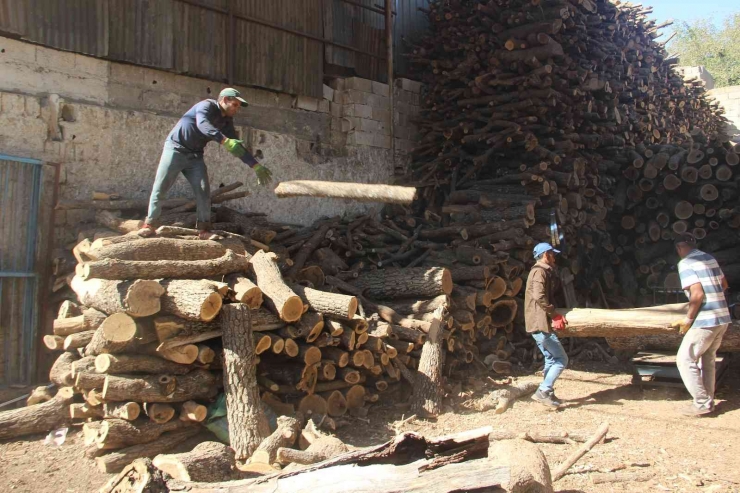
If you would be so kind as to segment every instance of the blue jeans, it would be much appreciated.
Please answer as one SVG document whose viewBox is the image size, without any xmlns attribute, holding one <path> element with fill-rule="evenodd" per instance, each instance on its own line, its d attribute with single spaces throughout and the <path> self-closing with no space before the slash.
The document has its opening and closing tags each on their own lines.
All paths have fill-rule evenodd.
<svg viewBox="0 0 740 493">
<path fill-rule="evenodd" d="M 197 209 L 197 228 L 203 230 L 210 230 L 211 209 L 210 188 L 207 170 L 202 154 L 189 153 L 178 150 L 170 141 L 166 141 L 163 150 L 158 167 L 150 199 L 146 223 L 154 225 L 155 220 L 162 214 L 160 203 L 167 193 L 171 189 L 181 172 L 187 180 L 194 191 Z"/>
<path fill-rule="evenodd" d="M 563 347 L 555 333 L 552 332 L 548 333 L 540 332 L 531 334 L 545 359 L 545 363 L 543 371 L 544 379 L 540 385 L 539 390 L 547 394 L 551 393 L 555 382 L 562 372 L 567 366 L 569 359 Z"/>
</svg>

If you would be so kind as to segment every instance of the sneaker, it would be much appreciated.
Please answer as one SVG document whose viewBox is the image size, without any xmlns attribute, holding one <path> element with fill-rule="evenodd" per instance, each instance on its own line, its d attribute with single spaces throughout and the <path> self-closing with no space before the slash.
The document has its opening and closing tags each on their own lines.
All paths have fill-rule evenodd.
<svg viewBox="0 0 740 493">
<path fill-rule="evenodd" d="M 531 398 L 536 401 L 548 407 L 557 408 L 560 404 L 559 402 L 553 399 L 553 396 L 545 393 L 538 389 L 532 396 Z"/>
<path fill-rule="evenodd" d="M 699 408 L 692 404 L 682 409 L 681 412 L 684 416 L 692 417 L 696 417 L 712 413 L 715 409 L 713 407 L 707 408 Z"/>
<path fill-rule="evenodd" d="M 562 405 L 562 401 L 558 398 L 555 396 L 554 391 L 549 394 L 550 399 L 554 402 L 555 402 L 557 406 L 558 406 Z"/>
<path fill-rule="evenodd" d="M 145 224 L 142 228 L 137 231 L 137 235 L 145 238 L 152 237 L 156 235 L 156 231 L 155 227 L 149 224 Z"/>
</svg>

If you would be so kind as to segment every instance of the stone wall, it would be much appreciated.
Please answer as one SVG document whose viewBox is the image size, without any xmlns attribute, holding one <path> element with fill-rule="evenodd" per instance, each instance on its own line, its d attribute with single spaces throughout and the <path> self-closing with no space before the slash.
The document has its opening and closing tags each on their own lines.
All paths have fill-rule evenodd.
<svg viewBox="0 0 740 493">
<path fill-rule="evenodd" d="M 708 94 L 712 97 L 725 109 L 725 116 L 729 119 L 728 130 L 729 134 L 732 136 L 734 141 L 740 143 L 740 86 L 731 86 L 712 89 Z"/>
<path fill-rule="evenodd" d="M 216 96 L 224 84 L 131 65 L 121 64 L 0 37 L 0 153 L 61 163 L 60 200 L 91 198 L 93 191 L 116 193 L 127 198 L 148 198 L 164 139 L 182 113 L 200 100 Z M 236 120 L 239 134 L 254 151 L 261 150 L 277 181 L 308 179 L 378 183 L 390 182 L 394 173 L 389 134 L 388 86 L 358 78 L 332 83 L 339 90 L 326 86 L 322 100 L 239 86 L 250 106 L 241 110 Z M 307 225 L 321 216 L 364 211 L 369 205 L 324 199 L 293 198 L 277 200 L 270 189 L 258 188 L 252 171 L 214 143 L 205 148 L 212 188 L 235 181 L 244 182 L 251 195 L 231 203 L 241 210 L 267 213 L 272 220 Z M 419 84 L 402 79 L 397 81 L 396 142 L 396 172 L 402 171 L 416 133 L 409 120 L 418 112 Z M 58 212 L 55 231 L 59 241 L 70 241 L 78 224 L 92 218 L 90 210 Z M 171 197 L 192 195 L 185 180 L 181 178 L 170 193 Z M 346 84 L 364 90 L 344 88 Z"/>
</svg>

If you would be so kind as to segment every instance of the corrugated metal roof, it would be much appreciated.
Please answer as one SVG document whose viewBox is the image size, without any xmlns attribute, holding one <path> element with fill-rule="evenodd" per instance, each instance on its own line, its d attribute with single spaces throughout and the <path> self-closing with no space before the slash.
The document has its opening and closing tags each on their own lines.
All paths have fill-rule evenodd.
<svg viewBox="0 0 740 493">
<path fill-rule="evenodd" d="M 226 81 L 228 77 L 227 70 L 227 16 L 221 13 L 211 11 L 180 2 L 174 2 L 174 29 L 173 33 L 174 47 L 174 69 L 179 72 L 207 78 L 218 81 Z M 200 1 L 204 3 L 208 3 L 220 8 L 223 6 L 214 4 L 224 2 L 212 0 L 208 2 Z"/>
<path fill-rule="evenodd" d="M 174 9 L 173 0 L 109 0 L 109 15 L 110 19 L 109 30 L 110 38 L 108 56 L 113 59 L 120 60 L 167 69 L 174 69 Z"/>
<path fill-rule="evenodd" d="M 108 0 L 26 0 L 29 8 L 27 18 L 27 30 L 24 37 L 35 42 L 60 49 L 97 56 L 104 57 L 108 55 Z"/>
<path fill-rule="evenodd" d="M 408 41 L 413 41 L 421 34 L 428 29 L 428 21 L 426 15 L 417 8 L 429 9 L 429 0 L 395 0 L 397 14 L 394 18 L 394 70 L 396 74 L 400 76 L 409 74 L 409 66 L 408 59 L 402 55 L 407 52 L 409 46 Z"/>
<path fill-rule="evenodd" d="M 28 7 L 27 2 L 23 2 L 18 0 L 0 0 L 0 32 L 13 35 L 21 35 L 25 34 L 27 27 L 27 17 Z"/>
</svg>

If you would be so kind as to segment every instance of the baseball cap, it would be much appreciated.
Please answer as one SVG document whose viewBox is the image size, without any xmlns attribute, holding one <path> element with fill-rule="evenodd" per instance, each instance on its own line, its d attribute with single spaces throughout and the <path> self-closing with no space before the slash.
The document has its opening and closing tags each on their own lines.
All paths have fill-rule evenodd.
<svg viewBox="0 0 740 493">
<path fill-rule="evenodd" d="M 537 258 L 543 254 L 548 251 L 552 251 L 557 254 L 561 252 L 558 250 L 553 248 L 552 244 L 546 243 L 539 243 L 534 247 L 533 252 L 534 257 Z"/>
<path fill-rule="evenodd" d="M 219 99 L 226 97 L 233 97 L 240 101 L 242 106 L 248 106 L 247 101 L 241 97 L 240 92 L 233 88 L 224 88 L 219 94 Z"/>
<path fill-rule="evenodd" d="M 684 243 L 690 246 L 696 246 L 696 240 L 694 236 L 688 233 L 676 234 L 674 240 L 674 245 L 677 246 L 682 243 Z"/>
</svg>

